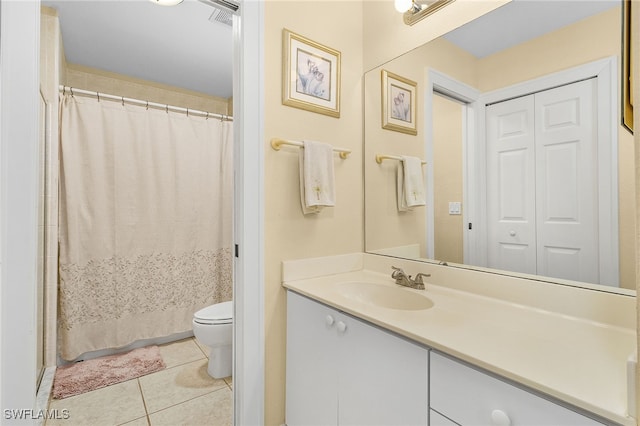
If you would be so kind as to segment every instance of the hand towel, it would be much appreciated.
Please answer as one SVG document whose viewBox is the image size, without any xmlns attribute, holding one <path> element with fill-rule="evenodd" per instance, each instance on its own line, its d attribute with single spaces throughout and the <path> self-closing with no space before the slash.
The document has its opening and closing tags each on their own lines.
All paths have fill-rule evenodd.
<svg viewBox="0 0 640 426">
<path fill-rule="evenodd" d="M 406 202 L 404 187 L 404 168 L 401 161 L 399 162 L 397 168 L 397 177 L 396 181 L 397 185 L 397 207 L 399 212 L 413 211 L 413 209 L 408 206 Z"/>
<path fill-rule="evenodd" d="M 333 149 L 331 145 L 323 143 L 310 141 L 303 141 L 304 147 L 301 151 L 300 156 L 300 177 L 301 199 L 302 209 L 304 214 L 317 213 L 324 207 L 329 206 L 335 206 L 335 185 L 333 161 Z"/>
<path fill-rule="evenodd" d="M 397 181 L 398 197 L 398 211 L 407 211 L 412 209 L 412 207 L 426 205 L 426 200 L 424 182 L 422 170 L 422 160 L 416 157 L 405 156 L 401 156 L 402 160 L 398 168 L 398 177 Z"/>
</svg>

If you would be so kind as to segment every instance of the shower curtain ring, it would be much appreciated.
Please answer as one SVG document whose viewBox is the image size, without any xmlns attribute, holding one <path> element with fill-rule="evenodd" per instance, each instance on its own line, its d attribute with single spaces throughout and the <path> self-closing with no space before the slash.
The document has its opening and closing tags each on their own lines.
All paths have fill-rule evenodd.
<svg viewBox="0 0 640 426">
<path fill-rule="evenodd" d="M 209 116 L 209 112 L 207 112 L 206 115 L 206 120 L 208 120 Z"/>
<path fill-rule="evenodd" d="M 100 102 L 100 97 L 99 92 L 96 92 L 96 94 L 98 102 Z"/>
<path fill-rule="evenodd" d="M 146 110 L 150 109 L 149 108 L 149 103 L 150 102 L 146 101 Z"/>
<path fill-rule="evenodd" d="M 167 103 L 165 106 L 166 113 L 168 114 L 169 110 L 169 107 Z"/>
<path fill-rule="evenodd" d="M 73 89 L 74 88 L 70 87 L 71 96 L 74 97 Z"/>
<path fill-rule="evenodd" d="M 125 106 L 124 97 L 121 97 L 121 101 L 123 108 Z"/>
<path fill-rule="evenodd" d="M 187 107 L 186 112 L 186 116 L 189 117 L 189 110 Z"/>
</svg>

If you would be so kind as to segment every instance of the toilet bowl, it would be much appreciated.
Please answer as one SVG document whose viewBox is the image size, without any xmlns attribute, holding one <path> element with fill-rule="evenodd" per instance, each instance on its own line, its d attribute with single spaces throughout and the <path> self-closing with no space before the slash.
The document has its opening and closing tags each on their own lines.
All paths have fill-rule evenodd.
<svg viewBox="0 0 640 426">
<path fill-rule="evenodd" d="M 199 342 L 211 348 L 207 370 L 210 376 L 217 379 L 231 376 L 232 372 L 232 329 L 233 325 L 232 310 L 232 301 L 212 305 L 197 311 L 194 315 L 192 323 L 194 335 Z"/>
</svg>

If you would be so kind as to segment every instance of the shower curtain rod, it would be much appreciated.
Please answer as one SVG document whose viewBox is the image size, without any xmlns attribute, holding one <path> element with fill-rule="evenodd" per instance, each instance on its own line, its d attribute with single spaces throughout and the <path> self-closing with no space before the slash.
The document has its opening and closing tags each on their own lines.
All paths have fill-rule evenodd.
<svg viewBox="0 0 640 426">
<path fill-rule="evenodd" d="M 188 115 L 196 115 L 209 118 L 216 118 L 225 121 L 233 121 L 233 117 L 228 115 L 197 110 L 152 102 L 131 98 L 101 93 L 99 92 L 73 88 L 68 86 L 60 85 L 58 90 L 63 93 L 68 91 L 72 96 L 76 94 L 95 97 L 99 100 L 102 99 L 106 99 L 114 101 L 119 101 L 123 103 L 130 103 L 148 107 L 152 107 L 158 109 L 163 109 L 168 111 L 184 113 Z"/>
</svg>

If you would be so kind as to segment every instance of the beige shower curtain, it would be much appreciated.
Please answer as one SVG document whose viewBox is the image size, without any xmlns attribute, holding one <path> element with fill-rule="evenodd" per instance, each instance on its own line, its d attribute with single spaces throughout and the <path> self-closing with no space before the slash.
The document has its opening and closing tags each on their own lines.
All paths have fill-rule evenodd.
<svg viewBox="0 0 640 426">
<path fill-rule="evenodd" d="M 193 312 L 205 306 L 232 299 L 232 187 L 233 165 L 232 123 L 215 119 L 66 94 L 61 101 L 60 247 L 59 324 L 59 348 L 62 358 L 71 360 L 88 351 L 120 347 L 140 339 L 159 337 L 190 330 Z"/>
</svg>

